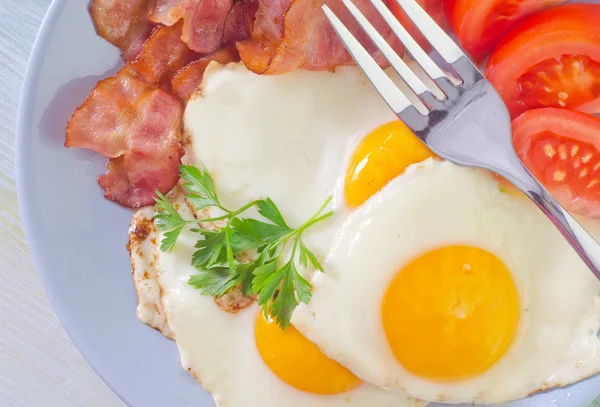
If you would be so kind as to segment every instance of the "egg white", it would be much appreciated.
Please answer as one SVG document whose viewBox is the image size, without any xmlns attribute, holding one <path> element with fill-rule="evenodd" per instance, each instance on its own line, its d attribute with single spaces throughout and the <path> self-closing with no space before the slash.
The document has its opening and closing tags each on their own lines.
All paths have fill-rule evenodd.
<svg viewBox="0 0 600 407">
<path fill-rule="evenodd" d="M 487 404 L 522 398 L 536 391 L 571 383 L 600 371 L 599 341 L 597 334 L 600 327 L 600 284 L 544 215 L 528 200 L 501 192 L 495 179 L 484 171 L 460 167 L 447 162 L 429 161 L 412 167 L 375 195 L 347 219 L 338 232 L 333 246 L 324 264 L 327 273 L 315 273 L 313 280 L 313 295 L 310 304 L 297 307 L 292 320 L 296 328 L 323 349 L 328 356 L 338 361 L 365 380 L 383 388 L 406 392 L 427 401 Z M 401 266 L 428 250 L 457 243 L 481 247 L 497 255 L 511 272 L 520 294 L 521 316 L 517 335 L 507 353 L 491 368 L 477 377 L 459 382 L 441 383 L 417 377 L 404 369 L 396 360 L 386 339 L 381 320 L 381 305 L 384 293 Z M 600 224 L 587 221 L 587 226 L 596 237 L 600 236 Z"/>
</svg>

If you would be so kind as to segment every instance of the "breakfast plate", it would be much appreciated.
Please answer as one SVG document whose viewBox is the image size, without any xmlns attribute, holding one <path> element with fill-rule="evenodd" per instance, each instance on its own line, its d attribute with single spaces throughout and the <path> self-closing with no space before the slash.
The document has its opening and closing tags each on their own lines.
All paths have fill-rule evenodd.
<svg viewBox="0 0 600 407">
<path fill-rule="evenodd" d="M 126 250 L 127 234 L 132 212 L 101 198 L 95 178 L 104 171 L 105 160 L 90 151 L 64 148 L 64 130 L 69 117 L 98 81 L 115 73 L 122 64 L 118 50 L 97 36 L 88 14 L 87 1 L 54 0 L 38 34 L 26 73 L 19 112 L 17 135 L 17 178 L 22 218 L 33 260 L 46 292 L 63 325 L 80 351 L 107 384 L 130 406 L 213 406 L 212 397 L 202 389 L 194 378 L 182 369 L 176 344 L 138 321 L 136 314 L 137 296 L 132 284 L 130 259 Z M 586 406 L 600 391 L 600 376 L 595 376 L 578 383 L 506 404 L 512 406 Z"/>
</svg>

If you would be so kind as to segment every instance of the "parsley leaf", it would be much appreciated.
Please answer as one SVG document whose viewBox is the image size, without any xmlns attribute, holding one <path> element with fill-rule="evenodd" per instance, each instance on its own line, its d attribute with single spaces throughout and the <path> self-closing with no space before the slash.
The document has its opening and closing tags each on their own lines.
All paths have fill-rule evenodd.
<svg viewBox="0 0 600 407">
<path fill-rule="evenodd" d="M 277 207 L 271 199 L 267 197 L 265 200 L 261 200 L 257 202 L 258 208 L 258 212 L 267 219 L 274 223 L 274 224 L 286 229 L 291 230 L 286 223 Z"/>
<path fill-rule="evenodd" d="M 299 260 L 302 266 L 305 267 L 308 265 L 306 259 L 308 258 L 315 269 L 319 271 L 323 272 L 324 270 L 322 266 L 317 259 L 313 252 L 309 250 L 301 240 L 299 240 L 299 245 L 300 251 L 299 256 Z"/>
<path fill-rule="evenodd" d="M 239 273 L 239 277 L 238 279 L 241 283 L 242 288 L 244 296 L 250 296 L 254 294 L 252 283 L 254 276 L 253 271 L 256 266 L 257 265 L 253 262 L 249 263 L 243 263 L 238 265 L 237 269 Z"/>
<path fill-rule="evenodd" d="M 289 276 L 293 261 L 291 260 L 283 266 L 279 273 L 281 276 L 281 283 L 279 291 L 275 299 L 270 305 L 269 314 L 282 329 L 286 329 L 290 324 L 291 314 L 298 304 L 294 290 L 294 280 Z M 265 307 L 263 305 L 263 311 L 265 311 Z"/>
<path fill-rule="evenodd" d="M 312 295 L 311 290 L 311 286 L 309 282 L 300 274 L 292 262 L 291 279 L 292 277 L 294 287 L 300 302 L 307 304 L 309 303 Z"/>
<path fill-rule="evenodd" d="M 218 265 L 222 265 L 227 261 L 226 242 L 226 231 L 224 230 L 215 231 L 201 230 L 204 239 L 198 240 L 195 246 L 198 250 L 192 255 L 192 266 L 199 268 L 207 268 Z"/>
<path fill-rule="evenodd" d="M 258 303 L 263 309 L 263 313 L 270 315 L 284 330 L 289 326 L 292 313 L 299 303 L 299 302 L 308 303 L 311 297 L 311 287 L 309 282 L 301 276 L 296 267 L 294 256 L 295 244 L 291 257 L 286 264 L 277 270 L 277 260 L 272 261 L 254 270 L 254 292 L 260 292 Z"/>
<path fill-rule="evenodd" d="M 161 251 L 165 252 L 172 250 L 178 238 L 187 222 L 184 220 L 171 203 L 164 195 L 157 190 L 156 192 L 157 198 L 155 198 L 158 207 L 158 211 L 155 220 L 157 227 L 159 231 L 165 232 L 161 244 Z"/>
<path fill-rule="evenodd" d="M 274 278 L 280 278 L 281 285 L 275 299 L 270 304 L 268 310 L 271 317 L 275 319 L 276 323 L 280 325 L 282 329 L 286 329 L 290 324 L 291 316 L 300 301 L 307 304 L 311 299 L 310 284 L 298 273 L 293 257 L 279 270 L 274 274 Z M 269 303 L 263 298 L 263 304 L 259 296 L 259 305 L 263 305 L 263 312 L 267 309 Z"/>
<path fill-rule="evenodd" d="M 198 210 L 208 207 L 215 206 L 223 209 L 217 195 L 214 181 L 207 170 L 201 170 L 196 167 L 188 165 L 181 165 L 180 168 L 181 177 L 184 181 L 183 186 L 187 192 L 186 198 L 195 209 Z"/>
<path fill-rule="evenodd" d="M 268 293 L 264 289 L 267 282 L 273 275 L 277 269 L 277 259 L 268 262 L 259 267 L 256 268 L 253 273 L 255 276 L 253 280 L 253 289 L 255 293 L 260 293 L 266 297 L 263 302 L 270 298 L 274 295 L 277 288 L 277 283 Z M 263 305 L 262 304 L 259 298 L 259 305 Z"/>
<path fill-rule="evenodd" d="M 238 253 L 263 247 L 265 245 L 265 241 L 255 228 L 251 219 L 247 219 L 233 218 L 230 223 L 230 227 L 234 232 L 231 238 L 231 243 L 234 253 Z"/>
<path fill-rule="evenodd" d="M 200 291 L 201 294 L 216 297 L 223 295 L 230 289 L 238 284 L 237 278 L 230 276 L 228 268 L 221 268 L 199 269 L 198 273 L 193 275 L 189 278 L 188 283 Z"/>
<path fill-rule="evenodd" d="M 289 234 L 291 230 L 288 228 L 273 224 L 266 223 L 255 219 L 245 219 L 254 230 L 260 238 L 265 244 L 270 244 L 282 239 L 285 235 Z"/>
</svg>

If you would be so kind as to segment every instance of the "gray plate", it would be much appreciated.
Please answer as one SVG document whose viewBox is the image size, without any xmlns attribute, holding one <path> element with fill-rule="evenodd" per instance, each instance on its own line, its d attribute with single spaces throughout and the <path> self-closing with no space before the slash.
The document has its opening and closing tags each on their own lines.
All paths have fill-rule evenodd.
<svg viewBox="0 0 600 407">
<path fill-rule="evenodd" d="M 33 260 L 48 297 L 65 328 L 84 356 L 98 373 L 119 396 L 133 407 L 172 406 L 213 406 L 211 398 L 192 377 L 181 369 L 175 344 L 139 322 L 135 315 L 136 297 L 131 278 L 128 255 L 125 248 L 130 212 L 104 200 L 94 178 L 104 171 L 105 159 L 85 150 L 63 148 L 65 124 L 74 110 L 85 98 L 97 81 L 113 74 L 120 66 L 118 51 L 96 35 L 87 12 L 87 0 L 55 0 L 46 17 L 34 46 L 26 75 L 19 112 L 17 147 L 17 179 L 21 212 Z M 564 389 L 549 392 L 510 405 L 529 406 L 586 406 L 600 391 L 600 376 Z"/>
</svg>

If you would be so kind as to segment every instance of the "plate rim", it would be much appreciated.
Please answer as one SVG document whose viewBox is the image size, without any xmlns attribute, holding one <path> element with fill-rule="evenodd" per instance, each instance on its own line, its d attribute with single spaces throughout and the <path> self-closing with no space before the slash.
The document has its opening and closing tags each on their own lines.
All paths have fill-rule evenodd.
<svg viewBox="0 0 600 407">
<path fill-rule="evenodd" d="M 31 210 L 29 204 L 32 193 L 31 186 L 24 181 L 32 170 L 25 165 L 25 152 L 27 147 L 25 134 L 35 130 L 33 123 L 33 118 L 35 99 L 35 94 L 45 57 L 44 51 L 51 39 L 51 33 L 55 26 L 65 5 L 68 0 L 52 0 L 43 18 L 31 48 L 22 83 L 17 111 L 15 138 L 15 177 L 20 218 L 25 235 L 30 258 L 37 276 L 41 282 L 44 293 L 60 323 L 74 346 L 93 370 L 118 398 L 126 404 L 130 405 L 122 393 L 117 390 L 118 387 L 100 367 L 97 354 L 83 337 L 59 300 L 47 269 L 39 255 L 37 240 L 33 238 L 35 229 L 28 214 Z"/>
</svg>

